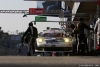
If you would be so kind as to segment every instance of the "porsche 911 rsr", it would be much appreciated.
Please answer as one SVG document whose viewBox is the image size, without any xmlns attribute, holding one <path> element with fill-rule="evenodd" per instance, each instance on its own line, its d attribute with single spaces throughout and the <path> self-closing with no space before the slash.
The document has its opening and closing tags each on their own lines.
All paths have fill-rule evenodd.
<svg viewBox="0 0 100 67">
<path fill-rule="evenodd" d="M 36 42 L 37 40 L 37 47 L 40 49 L 44 49 L 46 51 L 67 51 L 65 50 L 69 51 L 67 50 L 72 50 L 73 47 L 72 47 L 75 41 L 75 39 L 71 38 L 59 38 L 45 37 L 41 37 L 37 38 Z"/>
<path fill-rule="evenodd" d="M 38 50 L 40 50 L 44 49 L 46 51 L 67 51 L 72 50 L 73 46 L 73 45 L 75 42 L 75 38 L 69 37 L 65 38 L 65 37 L 58 36 L 62 34 L 60 33 L 59 35 L 59 32 L 55 32 L 55 34 L 53 33 L 50 32 L 52 31 L 48 32 L 46 31 L 43 35 L 42 37 L 38 37 L 36 41 L 37 43 Z"/>
</svg>

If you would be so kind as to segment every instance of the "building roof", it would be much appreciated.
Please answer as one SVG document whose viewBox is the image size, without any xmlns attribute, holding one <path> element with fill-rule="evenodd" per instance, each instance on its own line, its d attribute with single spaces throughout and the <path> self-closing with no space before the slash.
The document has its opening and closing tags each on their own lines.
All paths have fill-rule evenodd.
<svg viewBox="0 0 100 67">
<path fill-rule="evenodd" d="M 76 12 L 76 14 L 73 20 L 74 21 L 78 21 L 79 17 L 84 17 L 86 22 L 88 22 L 90 19 L 91 14 L 93 16 L 95 16 L 97 12 L 97 4 L 99 3 L 95 2 L 80 2 L 80 4 Z M 72 9 L 73 11 L 73 7 L 75 2 L 66 2 L 68 6 L 70 6 Z M 83 13 L 85 14 L 80 14 L 79 16 L 79 13 Z"/>
<path fill-rule="evenodd" d="M 85 17 L 86 17 L 86 21 L 89 21 L 90 19 L 90 15 L 94 15 L 93 16 L 97 13 L 97 2 L 81 2 L 79 7 L 77 11 L 77 13 L 87 13 L 82 16 Z M 74 21 L 77 21 L 79 19 L 75 18 Z M 77 15 L 76 16 L 77 18 Z M 88 17 L 88 18 L 87 19 L 87 17 Z"/>
</svg>

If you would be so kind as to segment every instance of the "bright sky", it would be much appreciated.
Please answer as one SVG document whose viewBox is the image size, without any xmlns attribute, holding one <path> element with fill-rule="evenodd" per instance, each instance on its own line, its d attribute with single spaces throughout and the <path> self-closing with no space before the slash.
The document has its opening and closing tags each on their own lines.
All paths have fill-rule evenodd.
<svg viewBox="0 0 100 67">
<path fill-rule="evenodd" d="M 0 28 L 1 26 L 3 31 L 4 29 L 4 32 L 7 32 L 8 30 L 12 32 L 16 31 L 17 30 L 20 32 L 22 32 L 26 30 L 28 26 L 28 23 L 31 21 L 33 21 L 35 16 L 33 15 L 34 16 L 30 16 L 23 18 L 23 16 L 22 18 L 23 14 L 6 14 L 2 13 L 1 15 L 0 13 Z M 37 6 L 37 2 L 33 1 L 29 1 L 28 3 L 28 1 L 20 0 L 0 0 L 0 10 L 28 10 L 30 8 L 36 8 Z M 52 23 L 48 22 L 42 23 L 44 22 L 38 22 L 37 25 L 34 26 L 37 27 L 39 32 L 44 31 L 42 30 L 47 29 L 45 28 L 49 26 L 50 27 L 55 27 L 53 26 L 57 27 L 61 27 L 59 25 L 59 23 Z M 48 16 L 48 20 L 52 20 L 55 21 L 55 20 L 59 21 L 59 18 L 49 17 Z"/>
</svg>

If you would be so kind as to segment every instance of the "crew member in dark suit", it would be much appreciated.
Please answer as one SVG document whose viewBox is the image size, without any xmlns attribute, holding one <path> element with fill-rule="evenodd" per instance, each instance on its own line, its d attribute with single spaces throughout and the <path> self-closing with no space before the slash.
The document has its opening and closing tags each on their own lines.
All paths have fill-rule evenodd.
<svg viewBox="0 0 100 67">
<path fill-rule="evenodd" d="M 38 36 L 38 31 L 36 27 L 34 27 L 32 22 L 30 22 L 29 25 L 28 29 L 27 29 L 23 35 L 21 40 L 22 44 L 19 50 L 19 54 L 21 51 L 21 49 L 23 45 L 24 40 L 27 44 L 28 42 L 28 48 L 27 55 L 30 56 L 31 55 L 30 50 L 31 50 L 31 46 L 32 46 L 33 54 L 35 53 L 35 47 L 34 46 L 36 42 L 36 40 Z"/>
<path fill-rule="evenodd" d="M 88 52 L 89 47 L 88 49 L 87 39 L 84 32 L 84 29 L 90 30 L 94 30 L 88 26 L 84 23 L 84 18 L 80 18 L 79 21 L 80 21 L 77 25 L 78 32 L 78 36 L 79 42 L 78 40 L 80 46 L 82 42 L 83 42 L 85 46 L 86 52 Z"/>
</svg>

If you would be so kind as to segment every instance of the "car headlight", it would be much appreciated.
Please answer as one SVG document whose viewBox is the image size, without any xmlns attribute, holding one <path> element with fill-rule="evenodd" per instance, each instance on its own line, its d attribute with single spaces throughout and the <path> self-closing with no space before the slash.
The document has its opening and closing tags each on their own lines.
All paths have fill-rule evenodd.
<svg viewBox="0 0 100 67">
<path fill-rule="evenodd" d="M 64 42 L 68 43 L 70 40 L 69 38 L 64 38 Z"/>
<path fill-rule="evenodd" d="M 38 42 L 40 43 L 44 42 L 44 38 L 38 38 Z"/>
</svg>

